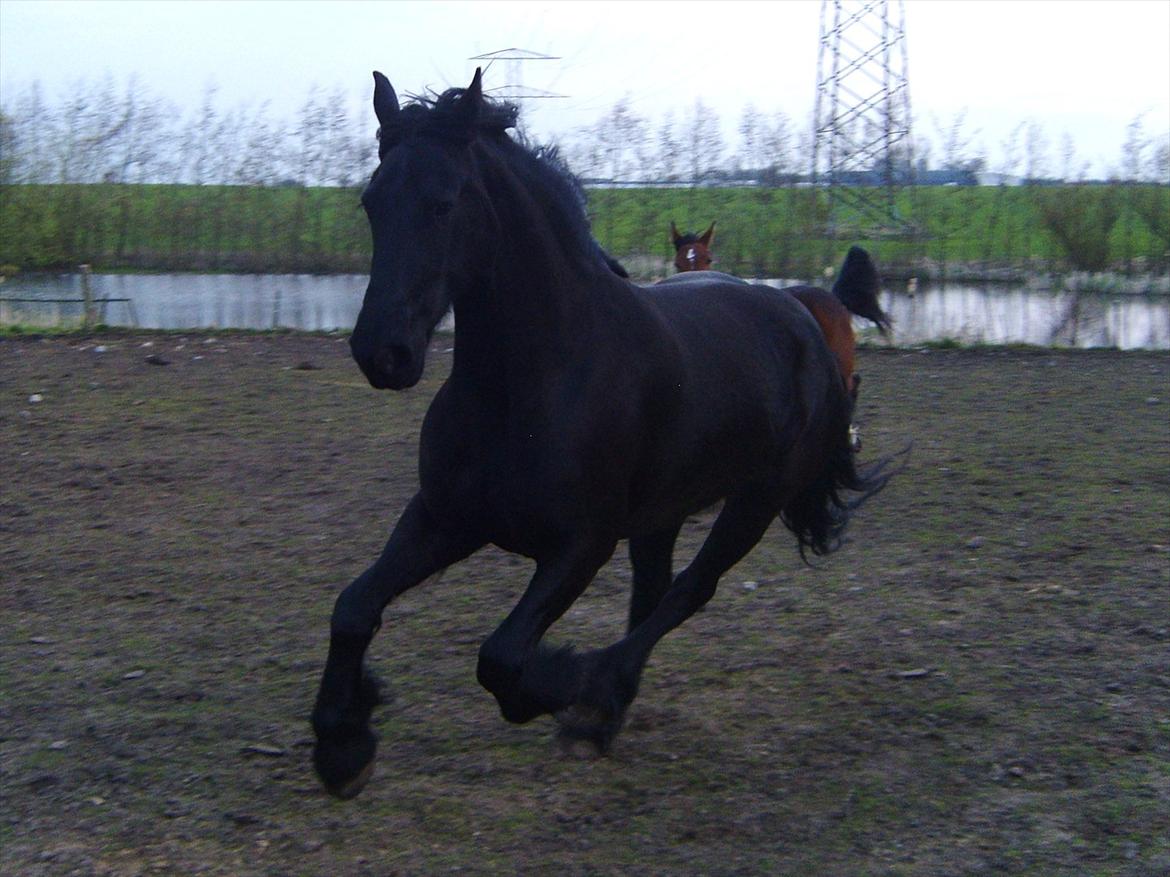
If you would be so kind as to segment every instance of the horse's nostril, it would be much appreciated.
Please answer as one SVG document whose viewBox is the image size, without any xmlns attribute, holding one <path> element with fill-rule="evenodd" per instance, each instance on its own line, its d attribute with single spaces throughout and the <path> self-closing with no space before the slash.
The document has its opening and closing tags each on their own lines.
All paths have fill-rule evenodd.
<svg viewBox="0 0 1170 877">
<path fill-rule="evenodd" d="M 383 377 L 392 378 L 410 370 L 413 360 L 413 356 L 409 347 L 401 344 L 391 344 L 381 350 L 375 358 L 374 363 L 376 369 Z"/>
<path fill-rule="evenodd" d="M 404 369 L 409 368 L 412 360 L 412 355 L 409 347 L 399 344 L 391 344 L 388 350 L 388 359 L 389 371 L 393 372 L 399 369 Z"/>
</svg>

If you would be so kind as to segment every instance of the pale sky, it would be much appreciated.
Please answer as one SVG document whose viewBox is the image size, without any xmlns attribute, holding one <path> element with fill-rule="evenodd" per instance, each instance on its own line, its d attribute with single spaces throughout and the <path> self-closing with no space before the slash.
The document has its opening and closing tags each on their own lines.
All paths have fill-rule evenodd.
<svg viewBox="0 0 1170 877">
<path fill-rule="evenodd" d="M 621 99 L 656 125 L 669 109 L 682 117 L 699 97 L 733 133 L 746 103 L 768 113 L 783 110 L 803 129 L 810 124 L 815 95 L 821 0 L 653 0 L 567 0 L 516 2 L 433 0 L 367 0 L 360 2 L 301 0 L 171 0 L 148 2 L 0 0 L 0 100 L 37 79 L 52 98 L 80 79 L 96 81 L 109 74 L 120 85 L 134 73 L 151 93 L 193 110 L 210 81 L 218 86 L 221 106 L 270 102 L 274 116 L 293 115 L 314 85 L 351 94 L 355 105 L 369 103 L 374 68 L 385 72 L 401 94 L 466 84 L 475 68 L 474 55 L 517 46 L 559 58 L 520 64 L 523 86 L 567 95 L 563 98 L 523 102 L 528 129 L 544 140 L 596 121 Z M 1102 174 L 1118 164 L 1128 124 L 1142 113 L 1145 134 L 1164 138 L 1170 130 L 1170 0 L 905 0 L 911 102 L 917 135 L 937 139 L 937 128 L 965 112 L 964 128 L 994 168 L 1008 134 L 1023 122 L 1039 122 L 1056 151 L 1065 134 L 1071 135 L 1078 159 Z M 500 61 L 486 73 L 486 87 L 506 84 L 507 67 Z"/>
</svg>

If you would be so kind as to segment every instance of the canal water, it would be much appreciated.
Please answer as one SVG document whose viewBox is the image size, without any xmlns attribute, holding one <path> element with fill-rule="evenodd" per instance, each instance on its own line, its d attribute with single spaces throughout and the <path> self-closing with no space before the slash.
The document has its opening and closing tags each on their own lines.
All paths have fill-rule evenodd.
<svg viewBox="0 0 1170 877">
<path fill-rule="evenodd" d="M 915 292 L 884 291 L 882 304 L 894 319 L 896 344 L 903 345 L 952 340 L 964 343 L 1021 343 L 1046 346 L 1170 349 L 1170 295 L 1075 293 L 997 284 L 922 284 Z M 253 329 L 349 330 L 356 319 L 367 280 L 365 275 L 282 275 L 102 274 L 89 277 L 100 321 L 109 325 L 164 329 L 230 328 Z M 81 275 L 32 275 L 10 279 L 0 285 L 0 323 L 45 326 L 79 323 L 83 315 Z M 764 281 L 776 286 L 786 281 Z"/>
</svg>

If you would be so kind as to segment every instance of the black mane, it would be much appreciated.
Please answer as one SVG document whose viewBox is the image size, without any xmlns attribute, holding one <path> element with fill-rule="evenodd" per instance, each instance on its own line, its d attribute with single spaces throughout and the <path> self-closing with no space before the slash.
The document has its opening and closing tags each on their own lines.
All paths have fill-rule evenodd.
<svg viewBox="0 0 1170 877">
<path fill-rule="evenodd" d="M 411 96 L 410 103 L 402 108 L 392 130 L 379 132 L 381 156 L 397 143 L 416 137 L 426 136 L 459 142 L 474 140 L 483 144 L 501 158 L 539 202 L 546 213 L 573 243 L 576 248 L 591 258 L 600 258 L 617 276 L 628 276 L 620 265 L 605 253 L 593 237 L 587 211 L 587 195 L 578 177 L 572 173 L 555 145 L 529 144 L 522 136 L 510 137 L 507 130 L 517 128 L 519 108 L 513 103 L 482 98 L 474 119 L 471 124 L 459 105 L 468 89 L 451 88 L 438 95 Z"/>
<path fill-rule="evenodd" d="M 578 177 L 571 172 L 556 146 L 530 146 L 510 138 L 504 138 L 500 152 L 514 174 L 526 183 L 529 191 L 539 202 L 549 220 L 587 261 L 604 265 L 606 269 L 620 277 L 628 278 L 626 271 L 619 263 L 607 254 L 593 236 L 587 209 L 587 194 Z"/>
<path fill-rule="evenodd" d="M 516 127 L 520 109 L 514 104 L 483 99 L 470 131 L 466 114 L 459 111 L 459 103 L 468 89 L 451 88 L 438 95 L 410 96 L 410 102 L 401 109 L 393 126 L 388 130 L 378 130 L 382 153 L 397 143 L 415 136 L 435 136 L 446 139 L 462 139 L 479 134 L 497 138 L 505 136 L 507 130 Z"/>
</svg>

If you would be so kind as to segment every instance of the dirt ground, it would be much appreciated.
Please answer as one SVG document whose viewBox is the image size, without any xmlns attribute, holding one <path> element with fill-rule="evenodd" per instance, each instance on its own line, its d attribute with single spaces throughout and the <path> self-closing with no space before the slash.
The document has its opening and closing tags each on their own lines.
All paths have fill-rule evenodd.
<svg viewBox="0 0 1170 877">
<path fill-rule="evenodd" d="M 356 371 L 343 336 L 117 333 L 0 340 L 0 872 L 15 875 L 421 875 L 442 874 L 1164 875 L 1170 872 L 1170 354 L 1117 352 L 867 349 L 861 352 L 863 458 L 915 444 L 908 469 L 854 521 L 849 545 L 812 568 L 801 565 L 793 540 L 779 525 L 725 580 L 710 606 L 660 644 L 611 757 L 583 762 L 560 754 L 551 720 L 508 726 L 474 678 L 477 646 L 515 603 L 532 564 L 487 550 L 389 607 L 370 661 L 396 697 L 374 715 L 382 746 L 372 784 L 350 803 L 327 798 L 311 773 L 308 717 L 327 643 L 329 613 L 337 591 L 371 561 L 413 489 L 420 417 L 450 364 L 450 338 L 438 339 L 423 384 L 403 394 L 373 392 Z M 550 635 L 589 648 L 617 638 L 624 620 L 630 570 L 619 556 Z M 687 525 L 678 559 L 693 553 L 711 517 Z"/>
</svg>

